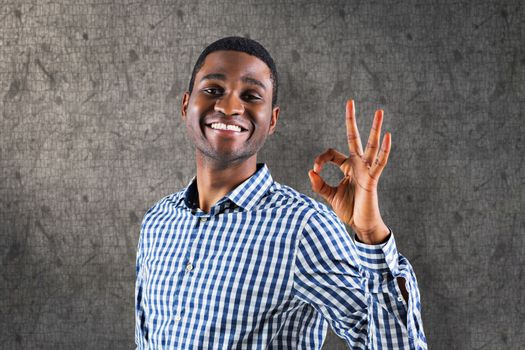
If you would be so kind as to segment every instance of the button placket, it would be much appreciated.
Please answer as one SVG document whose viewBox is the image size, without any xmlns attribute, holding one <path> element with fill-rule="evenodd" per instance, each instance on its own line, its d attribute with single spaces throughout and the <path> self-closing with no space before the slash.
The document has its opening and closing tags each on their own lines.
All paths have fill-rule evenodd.
<svg viewBox="0 0 525 350">
<path fill-rule="evenodd" d="M 185 271 L 189 273 L 190 272 L 194 269 L 194 267 L 192 263 L 193 258 L 190 258 L 188 263 L 186 264 Z M 200 222 L 205 223 L 208 219 L 208 217 L 204 216 L 203 216 L 199 218 L 199 220 Z"/>
</svg>

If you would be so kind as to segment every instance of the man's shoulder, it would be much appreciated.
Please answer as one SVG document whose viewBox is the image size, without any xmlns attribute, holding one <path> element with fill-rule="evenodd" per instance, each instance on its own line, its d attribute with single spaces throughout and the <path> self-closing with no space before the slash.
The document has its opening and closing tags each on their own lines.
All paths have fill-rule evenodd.
<svg viewBox="0 0 525 350">
<path fill-rule="evenodd" d="M 276 182 L 274 182 L 274 189 L 275 195 L 280 196 L 283 204 L 288 205 L 295 207 L 302 207 L 308 211 L 310 215 L 333 216 L 335 214 L 330 207 L 319 201 L 301 192 L 290 186 L 286 185 Z"/>
<path fill-rule="evenodd" d="M 312 234 L 317 236 L 318 242 L 326 238 L 319 238 L 321 237 L 332 237 L 333 240 L 337 237 L 348 242 L 347 239 L 352 236 L 350 235 L 346 225 L 337 215 L 332 209 L 325 204 L 300 192 L 289 186 L 279 184 L 281 191 L 291 199 L 301 203 L 307 208 L 307 212 L 305 216 L 305 223 L 304 227 Z M 330 232 L 328 236 L 326 236 L 326 232 Z"/>
<path fill-rule="evenodd" d="M 183 197 L 184 193 L 184 189 L 181 189 L 180 191 L 172 193 L 163 197 L 159 200 L 156 201 L 149 209 L 146 213 L 145 216 L 152 213 L 152 212 L 156 212 L 164 210 L 169 206 L 175 206 L 179 204 Z"/>
<path fill-rule="evenodd" d="M 178 191 L 167 195 L 166 195 L 156 202 L 156 204 L 166 203 L 179 204 L 180 200 L 183 199 L 184 192 L 185 188 L 182 189 Z"/>
<path fill-rule="evenodd" d="M 304 227 L 312 234 L 323 236 L 326 232 L 330 232 L 330 236 L 348 237 L 348 232 L 344 224 L 333 210 L 325 204 L 289 186 L 277 183 L 274 190 L 276 196 L 283 198 L 282 203 L 287 206 L 289 210 L 302 212 Z"/>
</svg>

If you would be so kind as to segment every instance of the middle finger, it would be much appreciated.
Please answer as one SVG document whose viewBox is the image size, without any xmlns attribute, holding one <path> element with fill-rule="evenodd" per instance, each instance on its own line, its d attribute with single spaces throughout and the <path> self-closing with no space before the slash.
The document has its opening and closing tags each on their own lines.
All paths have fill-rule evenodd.
<svg viewBox="0 0 525 350">
<path fill-rule="evenodd" d="M 378 110 L 375 112 L 375 116 L 366 147 L 364 155 L 364 159 L 370 166 L 377 156 L 379 144 L 381 129 L 383 117 L 383 110 Z"/>
</svg>

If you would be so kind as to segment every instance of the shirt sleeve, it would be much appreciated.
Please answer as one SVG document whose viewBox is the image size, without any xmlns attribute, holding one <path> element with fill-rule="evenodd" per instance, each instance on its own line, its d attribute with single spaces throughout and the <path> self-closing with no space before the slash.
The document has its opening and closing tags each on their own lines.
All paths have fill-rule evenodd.
<svg viewBox="0 0 525 350">
<path fill-rule="evenodd" d="M 298 243 L 296 254 L 294 276 L 294 296 L 311 305 L 326 319 L 335 333 L 345 341 L 351 349 L 426 349 L 427 347 L 421 320 L 421 308 L 418 288 L 414 272 L 407 259 L 397 253 L 393 232 L 385 243 L 378 245 L 370 245 L 354 242 L 341 221 L 333 212 L 318 211 L 312 215 L 305 226 Z M 409 297 L 408 306 L 403 298 L 397 282 L 397 277 L 404 277 Z"/>
<path fill-rule="evenodd" d="M 136 265 L 135 301 L 135 337 L 136 349 L 140 350 L 148 348 L 149 340 L 148 328 L 146 323 L 148 308 L 148 304 L 144 297 L 144 284 L 147 279 L 147 270 L 144 266 L 144 259 L 146 255 L 146 249 L 148 245 L 147 233 L 154 219 L 165 203 L 171 199 L 171 195 L 163 198 L 150 208 L 145 214 L 142 221 L 139 238 L 137 246 Z"/>
<path fill-rule="evenodd" d="M 141 228 L 137 249 L 136 262 L 136 272 L 135 295 L 135 337 L 136 349 L 146 349 L 146 341 L 145 314 L 143 302 L 143 281 L 142 260 L 144 248 L 143 245 L 144 223 Z"/>
</svg>

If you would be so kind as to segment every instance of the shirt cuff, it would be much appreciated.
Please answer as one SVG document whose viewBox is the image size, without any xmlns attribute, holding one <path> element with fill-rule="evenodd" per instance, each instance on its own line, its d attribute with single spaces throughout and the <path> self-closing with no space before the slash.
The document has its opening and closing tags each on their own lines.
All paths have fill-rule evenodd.
<svg viewBox="0 0 525 350">
<path fill-rule="evenodd" d="M 389 236 L 386 242 L 384 243 L 373 245 L 366 244 L 355 240 L 355 244 L 357 249 L 357 254 L 359 258 L 361 265 L 365 271 L 372 273 L 379 273 L 381 274 L 391 272 L 395 277 L 398 273 L 398 253 L 393 233 L 389 226 Z"/>
</svg>

